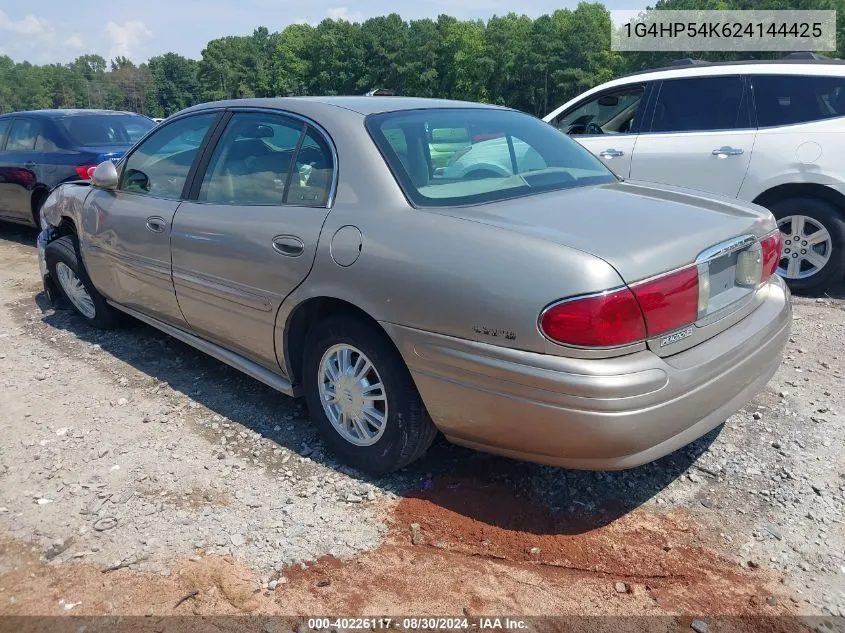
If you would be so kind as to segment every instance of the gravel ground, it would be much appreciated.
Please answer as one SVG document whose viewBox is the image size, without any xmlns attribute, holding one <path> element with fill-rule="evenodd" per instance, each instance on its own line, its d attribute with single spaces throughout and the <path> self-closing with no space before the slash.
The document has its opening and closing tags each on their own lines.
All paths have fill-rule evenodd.
<svg viewBox="0 0 845 633">
<path fill-rule="evenodd" d="M 551 602 L 560 611 L 616 612 L 610 602 L 618 593 L 641 600 L 626 582 L 643 582 L 645 598 L 666 609 L 641 568 L 628 569 L 625 583 L 612 579 L 618 548 L 652 547 L 639 539 L 652 531 L 661 533 L 660 557 L 695 532 L 694 559 L 683 564 L 700 574 L 744 582 L 756 572 L 783 585 L 779 604 L 790 613 L 845 615 L 845 287 L 822 299 L 795 298 L 794 334 L 784 363 L 764 393 L 709 436 L 655 464 L 619 473 L 576 472 L 495 458 L 438 442 L 422 461 L 389 478 L 370 479 L 340 466 L 326 453 L 310 427 L 304 406 L 141 324 L 107 333 L 90 330 L 69 312 L 50 310 L 41 292 L 33 232 L 0 225 L 0 540 L 0 612 L 52 612 L 45 604 L 28 603 L 14 587 L 24 566 L 61 587 L 60 576 L 94 569 L 164 582 L 190 562 L 228 560 L 268 595 L 291 576 L 291 592 L 286 603 L 273 602 L 282 612 L 320 598 L 295 591 L 296 573 L 311 560 L 354 561 L 313 567 L 317 571 L 378 560 L 402 570 L 404 546 L 430 545 L 427 564 L 417 560 L 420 583 L 436 583 L 472 558 L 472 572 L 464 573 L 466 595 L 482 595 L 470 580 L 500 575 L 503 561 L 523 566 L 559 547 L 572 575 L 539 578 L 563 596 L 566 582 L 602 583 L 590 605 Z M 513 605 L 532 608 L 518 593 L 537 594 L 528 581 L 507 590 Z M 747 599 L 755 609 L 775 608 L 775 588 Z M 270 602 L 239 602 L 239 610 L 273 611 Z M 705 607 L 704 602 L 675 601 L 674 612 Z M 510 493 L 521 510 L 504 517 L 492 511 L 507 508 Z M 410 603 L 421 611 L 451 608 L 448 603 Z M 601 565 L 572 553 L 602 550 Z M 354 610 L 361 606 L 339 600 L 322 603 Z M 688 595 L 698 585 L 682 573 Z M 512 567 L 515 578 L 536 568 Z M 505 603 L 487 595 L 489 609 Z M 509 493 L 482 493 L 490 485 Z M 548 515 L 548 524 L 536 525 L 534 518 Z M 484 547 L 501 549 L 486 558 Z M 480 489 L 484 502 L 470 502 Z M 406 505 L 422 498 L 425 508 Z M 477 536 L 478 549 L 466 550 Z"/>
</svg>

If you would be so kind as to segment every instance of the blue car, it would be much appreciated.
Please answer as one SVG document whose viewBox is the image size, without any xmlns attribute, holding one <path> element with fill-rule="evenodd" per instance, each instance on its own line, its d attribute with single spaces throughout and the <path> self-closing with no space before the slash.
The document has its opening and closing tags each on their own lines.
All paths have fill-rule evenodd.
<svg viewBox="0 0 845 633">
<path fill-rule="evenodd" d="M 106 160 L 117 160 L 155 125 L 152 119 L 139 114 L 101 110 L 41 110 L 0 115 L 0 219 L 40 227 L 39 210 L 49 191 L 60 183 L 89 178 L 89 169 Z"/>
</svg>

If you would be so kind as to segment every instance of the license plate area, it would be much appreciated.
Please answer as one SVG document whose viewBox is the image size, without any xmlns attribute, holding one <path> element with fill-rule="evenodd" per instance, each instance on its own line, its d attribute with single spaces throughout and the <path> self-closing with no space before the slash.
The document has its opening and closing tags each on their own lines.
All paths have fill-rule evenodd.
<svg viewBox="0 0 845 633">
<path fill-rule="evenodd" d="M 738 261 L 742 253 L 756 247 L 758 243 L 754 236 L 745 235 L 715 246 L 701 254 L 697 260 L 700 288 L 705 289 L 708 297 L 700 302 L 697 326 L 704 327 L 740 308 L 744 303 L 744 299 L 749 299 L 755 289 L 754 285 L 739 283 L 737 276 Z"/>
</svg>

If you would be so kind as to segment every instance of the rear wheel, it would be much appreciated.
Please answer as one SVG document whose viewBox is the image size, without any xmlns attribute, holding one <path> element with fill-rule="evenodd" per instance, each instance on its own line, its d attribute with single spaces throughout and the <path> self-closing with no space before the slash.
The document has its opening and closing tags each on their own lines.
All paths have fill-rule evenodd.
<svg viewBox="0 0 845 633">
<path fill-rule="evenodd" d="M 47 244 L 44 254 L 49 274 L 64 298 L 72 307 L 90 326 L 100 329 L 112 329 L 119 324 L 119 313 L 107 303 L 105 299 L 96 289 L 88 276 L 80 257 L 78 239 L 73 235 L 66 235 Z"/>
<path fill-rule="evenodd" d="M 328 317 L 311 329 L 306 336 L 303 370 L 303 384 L 306 400 L 312 420 L 330 449 L 348 464 L 363 471 L 379 474 L 401 468 L 422 456 L 434 439 L 437 431 L 426 411 L 409 371 L 400 355 L 384 332 L 375 325 L 354 316 Z"/>
<path fill-rule="evenodd" d="M 842 211 L 823 199 L 801 197 L 786 199 L 769 206 L 776 218 L 784 240 L 783 254 L 777 271 L 794 292 L 811 294 L 819 292 L 842 277 L 845 272 L 845 219 Z"/>
</svg>

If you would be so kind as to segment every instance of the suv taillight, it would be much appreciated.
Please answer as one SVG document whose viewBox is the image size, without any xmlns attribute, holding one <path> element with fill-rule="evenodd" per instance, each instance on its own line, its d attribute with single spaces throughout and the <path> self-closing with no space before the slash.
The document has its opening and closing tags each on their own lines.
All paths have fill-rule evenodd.
<svg viewBox="0 0 845 633">
<path fill-rule="evenodd" d="M 540 317 L 541 330 L 549 339 L 562 344 L 589 347 L 612 347 L 625 345 L 641 341 L 693 323 L 698 317 L 699 303 L 698 270 L 696 266 L 690 266 L 678 271 L 622 289 L 604 294 L 562 301 L 546 309 Z"/>
<path fill-rule="evenodd" d="M 768 280 L 776 271 L 779 265 L 781 259 L 783 246 L 783 236 L 779 229 L 773 232 L 761 240 L 763 266 L 761 282 Z"/>
<path fill-rule="evenodd" d="M 80 165 L 76 166 L 75 170 L 79 178 L 87 180 L 90 179 L 93 169 L 97 167 L 97 165 Z"/>
</svg>

